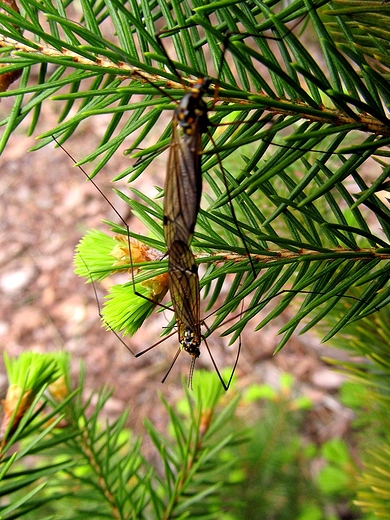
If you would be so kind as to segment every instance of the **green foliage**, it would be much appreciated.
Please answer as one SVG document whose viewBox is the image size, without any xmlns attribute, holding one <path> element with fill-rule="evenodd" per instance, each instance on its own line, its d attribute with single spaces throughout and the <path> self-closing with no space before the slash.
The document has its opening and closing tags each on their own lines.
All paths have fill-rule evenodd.
<svg viewBox="0 0 390 520">
<path fill-rule="evenodd" d="M 111 393 L 105 389 L 83 401 L 83 375 L 78 390 L 72 393 L 69 384 L 69 367 L 60 362 L 46 375 L 48 384 L 60 368 L 67 370 L 62 375 L 62 392 L 56 386 L 54 394 L 35 391 L 33 403 L 23 411 L 23 416 L 12 437 L 3 439 L 0 464 L 1 496 L 6 499 L 0 506 L 2 518 L 37 518 L 37 509 L 41 516 L 55 514 L 56 518 L 183 518 L 190 513 L 192 518 L 205 518 L 205 514 L 221 507 L 219 491 L 236 459 L 221 460 L 221 452 L 242 441 L 240 432 L 226 432 L 226 425 L 233 415 L 238 403 L 238 395 L 219 411 L 219 403 L 224 392 L 214 375 L 198 371 L 194 380 L 194 393 L 187 392 L 185 414 L 180 414 L 164 401 L 170 421 L 169 435 L 163 436 L 148 420 L 146 424 L 147 431 L 162 459 L 164 465 L 158 469 L 150 465 L 140 453 L 141 441 L 125 428 L 127 413 L 123 413 L 118 419 L 109 424 L 103 424 L 99 418 Z M 31 355 L 31 373 L 44 361 L 52 363 L 52 355 Z M 15 370 L 20 362 L 15 360 Z"/>
<path fill-rule="evenodd" d="M 156 276 L 161 271 L 161 267 L 155 263 L 152 273 L 147 276 L 143 276 L 135 286 L 135 291 L 132 283 L 112 285 L 108 292 L 102 315 L 108 330 L 114 330 L 122 331 L 126 334 L 133 335 L 142 325 L 147 317 L 153 312 L 155 305 L 152 300 L 153 296 L 150 290 L 141 283 L 152 276 Z M 86 278 L 87 282 L 100 281 L 112 274 L 123 270 L 123 265 L 117 266 L 112 254 L 118 243 L 111 237 L 93 228 L 85 235 L 76 248 L 75 263 L 75 273 Z M 96 266 L 93 272 L 88 268 L 92 265 Z"/>
<path fill-rule="evenodd" d="M 390 404 L 389 397 L 390 393 L 389 332 L 389 311 L 385 309 L 371 317 L 350 324 L 331 341 L 333 345 L 348 352 L 353 356 L 352 360 L 343 362 L 332 361 L 351 377 L 351 381 L 343 385 L 341 393 L 341 400 L 355 411 L 353 427 L 363 467 L 352 469 L 356 464 L 345 452 L 344 447 L 337 442 L 331 445 L 334 449 L 325 453 L 330 463 L 323 477 L 321 486 L 326 485 L 330 492 L 333 485 L 333 491 L 339 493 L 352 486 L 357 496 L 355 502 L 369 518 L 389 518 L 389 497 L 388 480 L 390 441 L 390 425 L 389 418 Z M 327 323 L 320 326 L 327 327 L 337 320 L 338 311 L 336 309 L 326 317 Z"/>
<path fill-rule="evenodd" d="M 14 108 L 2 122 L 1 152 L 12 134 L 28 117 L 29 133 L 36 131 L 42 103 L 55 102 L 61 110 L 57 126 L 44 132 L 36 149 L 51 143 L 53 134 L 63 144 L 86 120 L 103 115 L 112 117 L 98 147 L 79 163 L 93 162 L 92 176 L 96 176 L 125 141 L 131 143 L 128 153 L 140 159 L 116 177 L 135 180 L 168 145 L 171 127 L 163 129 L 157 143 L 133 154 L 163 113 L 173 108 L 193 80 L 177 78 L 154 34 L 163 27 L 174 48 L 176 69 L 190 79 L 207 74 L 214 78 L 210 96 L 218 100 L 211 119 L 215 125 L 235 119 L 237 124 L 211 128 L 204 137 L 202 166 L 205 194 L 192 245 L 207 269 L 201 283 L 213 303 L 225 279 L 232 285 L 207 334 L 211 333 L 250 295 L 250 303 L 239 321 L 227 331 L 235 336 L 277 295 L 280 300 L 256 328 L 261 328 L 294 301 L 300 308 L 282 330 L 281 349 L 304 319 L 304 331 L 322 324 L 325 341 L 343 329 L 335 344 L 365 358 L 366 363 L 349 362 L 342 365 L 364 388 L 356 424 L 363 425 L 366 437 L 364 469 L 359 478 L 358 504 L 369 514 L 388 515 L 389 418 L 389 317 L 385 310 L 368 319 L 369 315 L 387 306 L 389 299 L 389 210 L 378 193 L 388 190 L 389 97 L 389 2 L 296 0 L 284 8 L 275 0 L 247 5 L 230 2 L 123 2 L 116 0 L 89 2 L 20 0 L 20 13 L 5 4 L 0 14 L 2 73 L 21 71 L 19 87 L 1 92 L 0 97 L 14 97 Z M 68 501 L 79 501 L 73 515 L 127 518 L 144 516 L 184 518 L 191 510 L 191 517 L 201 516 L 200 505 L 207 505 L 211 519 L 222 503 L 215 494 L 221 490 L 224 476 L 236 462 L 231 453 L 221 462 L 220 454 L 238 440 L 234 434 L 220 434 L 237 403 L 234 399 L 220 416 L 214 416 L 201 437 L 199 420 L 206 395 L 219 399 L 206 383 L 203 397 L 186 398 L 192 414 L 183 419 L 167 404 L 173 435 L 165 438 L 148 423 L 149 433 L 164 461 L 163 476 L 146 464 L 139 452 L 139 442 L 123 431 L 125 416 L 102 428 L 97 419 L 110 393 L 103 389 L 91 417 L 86 414 L 87 405 L 70 393 L 60 404 L 47 396 L 39 380 L 26 410 L 22 406 L 26 388 L 20 385 L 11 417 L 16 426 L 3 428 L 2 495 L 13 498 L 2 506 L 3 518 L 15 518 L 66 494 Z M 295 459 L 300 452 L 298 444 L 281 442 L 263 473 L 256 462 L 232 474 L 232 484 L 242 483 L 248 467 L 262 485 L 264 503 L 272 502 L 266 489 L 278 490 L 274 479 L 281 462 L 287 484 L 281 504 L 290 504 L 299 520 L 321 518 L 322 508 L 318 502 L 297 504 L 298 491 L 292 487 L 301 468 Z M 337 495 L 352 483 L 353 466 L 341 442 L 323 448 L 329 465 L 317 484 L 325 495 Z M 162 205 L 129 186 L 137 201 L 118 193 L 150 231 L 140 240 L 162 249 Z M 84 253 L 78 265 L 88 280 L 102 278 L 114 268 L 107 241 L 97 247 L 105 250 L 106 258 Z M 258 272 L 254 279 L 227 199 L 232 198 L 239 224 Z M 18 471 L 23 457 L 47 454 L 51 459 L 36 470 Z M 254 441 L 252 453 L 258 454 L 274 440 L 263 431 Z M 304 16 L 311 22 L 303 35 L 288 29 Z M 137 275 L 148 279 L 152 270 L 164 271 L 160 260 Z M 252 389 L 252 400 L 257 394 L 273 396 L 272 390 Z M 267 420 L 280 420 L 279 404 Z M 114 232 L 127 235 L 127 229 L 110 223 Z M 220 72 L 222 49 L 226 43 L 227 53 Z M 52 369 L 45 366 L 36 371 L 42 376 Z M 50 412 L 43 420 L 40 411 L 50 406 Z M 332 452 L 344 454 L 338 462 L 332 458 Z M 62 419 L 68 426 L 63 430 L 56 427 Z M 138 313 L 140 323 L 147 313 L 144 309 Z M 17 443 L 21 448 L 14 454 L 9 450 Z M 117 307 L 127 306 L 127 294 Z M 252 501 L 250 487 L 242 486 Z M 335 475 L 344 485 L 334 486 Z M 318 47 L 306 43 L 308 36 Z M 83 510 L 86 496 L 88 511 Z"/>
<path fill-rule="evenodd" d="M 389 474 L 390 455 L 388 442 L 383 446 L 379 446 L 367 453 L 366 461 L 363 474 L 360 480 L 361 488 L 356 503 L 363 511 L 375 513 L 375 517 L 390 518 L 390 497 Z"/>
<path fill-rule="evenodd" d="M 45 454 L 58 444 L 68 441 L 75 432 L 62 432 L 58 427 L 64 416 L 64 409 L 75 394 L 62 395 L 61 403 L 52 401 L 52 407 L 47 407 L 48 396 L 46 397 L 48 385 L 59 382 L 54 388 L 55 394 L 60 396 L 59 387 L 65 386 L 63 369 L 67 365 L 68 359 L 65 353 L 42 355 L 31 353 L 25 353 L 16 360 L 11 360 L 6 356 L 6 362 L 10 384 L 4 404 L 4 415 L 1 426 L 1 446 L 0 479 L 2 483 L 0 494 L 3 498 L 0 508 L 2 518 L 7 519 L 17 518 L 38 508 L 59 496 L 55 491 L 45 498 L 42 494 L 47 483 L 59 472 L 66 471 L 76 463 L 65 454 L 56 460 L 50 458 L 41 460 L 32 468 L 28 466 L 24 467 L 24 461 Z"/>
<path fill-rule="evenodd" d="M 207 268 L 202 284 L 213 302 L 225 278 L 232 286 L 207 333 L 212 333 L 230 313 L 239 309 L 244 296 L 251 296 L 247 312 L 227 331 L 235 336 L 278 294 L 279 302 L 258 325 L 259 329 L 278 315 L 294 300 L 301 302 L 299 311 L 282 329 L 281 349 L 304 319 L 305 331 L 315 326 L 344 296 L 349 304 L 324 339 L 328 339 L 347 324 L 386 306 L 389 296 L 389 210 L 376 193 L 387 188 L 388 166 L 386 161 L 390 130 L 387 111 L 389 86 L 386 66 L 388 38 L 377 27 L 385 27 L 389 19 L 389 6 L 379 0 L 365 4 L 363 16 L 372 29 L 363 41 L 355 42 L 355 31 L 360 31 L 359 2 L 344 10 L 325 1 L 296 0 L 285 7 L 277 1 L 259 2 L 240 10 L 233 2 L 144 2 L 128 4 L 115 0 L 75 3 L 20 0 L 20 14 L 7 6 L 0 15 L 3 70 L 23 70 L 19 86 L 0 95 L 15 97 L 14 111 L 1 122 L 4 128 L 0 151 L 16 127 L 29 117 L 31 134 L 36 128 L 42 103 L 55 102 L 61 110 L 58 125 L 42 134 L 37 149 L 51 142 L 53 134 L 62 144 L 86 119 L 111 115 L 105 134 L 97 148 L 79 163 L 94 161 L 93 177 L 105 166 L 124 141 L 133 143 L 126 153 L 132 154 L 141 144 L 166 110 L 172 110 L 183 94 L 183 84 L 191 86 L 194 78 L 207 74 L 214 79 L 210 94 L 217 102 L 211 116 L 213 125 L 204 137 L 202 168 L 206 194 L 199 217 L 193 244 Z M 160 203 L 129 187 L 141 202 L 120 194 L 164 249 L 161 241 L 162 213 Z M 116 177 L 134 180 L 146 170 L 151 161 L 167 147 L 171 130 L 168 124 L 156 143 L 132 155 L 139 160 Z M 156 36 L 157 31 L 174 45 L 174 71 Z M 87 278 L 100 276 L 102 265 L 91 258 Z M 243 233 L 257 272 L 255 280 L 241 240 Z M 122 309 L 128 292 L 119 292 L 117 308 Z M 350 298 L 354 287 L 362 289 L 362 299 Z M 368 46 L 379 64 L 366 60 Z M 230 196 L 236 209 L 237 223 L 227 201 Z M 114 231 L 127 234 L 127 229 L 114 224 Z M 333 34 L 341 34 L 337 47 Z M 150 236 L 137 237 L 150 244 Z M 234 120 L 237 124 L 216 126 Z M 306 33 L 314 43 L 306 44 Z M 117 326 L 127 328 L 120 318 Z M 373 171 L 369 180 L 365 171 Z"/>
<path fill-rule="evenodd" d="M 317 519 L 336 520 L 329 510 L 338 505 L 340 497 L 352 499 L 354 488 L 328 488 L 326 479 L 336 477 L 341 484 L 350 474 L 350 457 L 342 441 L 330 441 L 320 450 L 302 438 L 301 429 L 313 405 L 298 394 L 291 376 L 282 374 L 279 390 L 268 386 L 253 386 L 242 396 L 225 394 L 216 375 L 200 370 L 194 374 L 193 392 L 186 389 L 184 398 L 174 407 L 161 398 L 167 415 L 167 434 L 162 434 L 149 420 L 145 421 L 146 432 L 158 454 L 160 461 L 152 463 L 142 455 L 142 442 L 126 427 L 127 411 L 111 422 L 103 421 L 105 406 L 111 394 L 106 388 L 84 399 L 83 373 L 76 390 L 71 391 L 69 376 L 69 358 L 62 354 L 31 355 L 32 374 L 43 363 L 56 364 L 51 374 L 47 372 L 47 383 L 59 376 L 44 392 L 37 390 L 33 404 L 27 408 L 13 436 L 3 440 L 0 461 L 0 475 L 1 515 L 5 520 L 13 518 L 51 518 L 62 519 L 101 518 L 136 519 L 213 518 L 236 520 L 254 515 L 258 518 L 313 520 Z M 310 467 L 320 456 L 327 462 L 318 479 L 313 479 Z M 23 371 L 23 360 L 13 360 L 14 367 Z"/>
<path fill-rule="evenodd" d="M 377 61 L 376 65 L 378 70 L 382 73 L 387 72 L 385 68 L 390 66 L 390 27 L 387 16 L 383 16 L 368 2 L 363 2 L 356 0 L 349 0 L 347 4 L 341 0 L 333 0 L 333 11 L 332 15 L 342 17 L 344 24 L 348 31 L 342 31 L 343 27 L 336 23 L 332 22 L 328 24 L 331 33 L 335 40 L 340 43 L 340 47 L 355 61 L 356 57 L 347 41 L 348 32 L 354 34 L 354 40 L 353 44 L 357 51 L 373 58 Z M 386 2 L 382 2 L 382 13 L 386 15 L 390 10 Z"/>
<path fill-rule="evenodd" d="M 309 466 L 317 450 L 311 445 L 305 445 L 300 430 L 305 414 L 302 410 L 299 396 L 295 397 L 293 381 L 283 382 L 279 391 L 266 385 L 249 389 L 243 396 L 244 402 L 249 403 L 244 411 L 248 427 L 248 442 L 237 447 L 240 463 L 240 471 L 236 477 L 239 490 L 233 497 L 239 497 L 234 518 L 245 519 L 253 516 L 255 511 L 256 518 L 271 518 L 284 519 L 301 518 L 301 514 L 311 505 L 321 512 L 322 506 L 315 488 L 315 483 L 310 477 Z M 226 503 L 232 499 L 231 492 L 227 489 Z M 257 414 L 252 413 L 257 409 Z"/>
<path fill-rule="evenodd" d="M 318 477 L 318 483 L 323 492 L 329 495 L 345 495 L 350 493 L 350 489 L 354 490 L 354 483 L 356 479 L 357 470 L 352 460 L 345 442 L 340 439 L 333 439 L 323 445 L 321 450 L 323 458 L 329 463 L 326 467 L 322 469 Z"/>
</svg>

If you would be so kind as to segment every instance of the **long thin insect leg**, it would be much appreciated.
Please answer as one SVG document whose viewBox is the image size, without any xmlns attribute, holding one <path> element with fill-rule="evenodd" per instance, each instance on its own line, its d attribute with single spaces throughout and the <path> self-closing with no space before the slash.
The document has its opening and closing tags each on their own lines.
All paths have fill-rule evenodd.
<svg viewBox="0 0 390 520">
<path fill-rule="evenodd" d="M 244 234 L 238 224 L 237 218 L 232 199 L 231 200 L 230 189 L 227 180 L 226 174 L 221 160 L 217 150 L 216 152 L 217 158 L 222 175 L 228 199 L 232 217 L 248 258 L 251 268 L 253 276 L 253 279 L 256 279 L 257 275 L 253 260 L 250 253 Z M 218 78 L 222 72 L 223 66 L 226 60 L 226 53 L 228 46 L 228 42 L 230 38 L 231 33 L 229 32 L 225 37 L 223 43 L 220 61 L 219 65 Z M 218 81 L 215 88 L 213 104 L 209 110 L 213 109 L 216 103 L 218 95 L 219 89 L 219 81 Z M 213 145 L 217 149 L 216 144 L 211 134 L 208 131 L 207 134 Z"/>
<path fill-rule="evenodd" d="M 79 168 L 85 176 L 93 185 L 108 204 L 118 217 L 124 226 L 126 230 L 127 242 L 129 253 L 131 271 L 131 275 L 133 287 L 134 294 L 161 307 L 171 311 L 173 310 L 161 303 L 158 303 L 150 298 L 140 293 L 136 289 L 136 287 L 133 270 L 132 269 L 134 264 L 132 250 L 130 240 L 130 230 L 128 225 L 125 220 L 119 212 L 107 197 L 95 181 L 88 174 L 80 165 Z M 61 144 L 54 136 L 52 136 L 57 145 L 61 148 L 72 161 L 75 165 L 77 162 Z M 83 259 L 84 265 L 85 263 Z"/>
<path fill-rule="evenodd" d="M 233 201 L 230 195 L 230 189 L 227 181 L 226 174 L 221 161 L 219 157 L 218 152 L 217 155 L 218 161 L 224 181 L 226 192 L 228 197 L 231 214 L 235 224 L 237 230 L 243 245 L 249 261 L 251 268 L 254 281 L 257 276 L 257 272 L 255 268 L 253 260 L 246 241 L 245 236 L 240 227 L 237 220 L 236 213 L 234 208 Z M 215 147 L 215 142 L 212 136 L 209 136 Z"/>
<path fill-rule="evenodd" d="M 118 339 L 134 357 L 138 357 L 136 355 L 127 344 L 117 333 L 110 325 L 111 324 L 107 323 L 102 314 L 98 296 L 94 281 L 91 274 L 88 269 L 88 267 L 85 262 L 83 258 L 80 256 L 80 257 L 84 264 L 89 274 L 95 297 L 99 316 L 106 327 L 108 327 L 115 335 Z"/>
<path fill-rule="evenodd" d="M 181 352 L 181 347 L 179 347 L 172 361 L 170 366 L 167 371 L 165 375 L 161 381 L 161 383 L 164 383 L 169 375 L 177 359 Z"/>
<path fill-rule="evenodd" d="M 214 358 L 208 345 L 207 341 L 205 337 L 202 337 L 207 349 L 214 367 L 219 379 L 225 391 L 227 391 L 229 388 L 235 372 L 238 362 L 241 350 L 241 340 L 240 338 L 238 350 L 236 358 L 229 380 L 227 384 L 224 381 L 216 363 Z"/>
<path fill-rule="evenodd" d="M 179 82 L 183 84 L 183 79 L 182 77 L 177 70 L 164 45 L 162 42 L 162 38 L 159 36 L 165 31 L 161 31 L 154 36 L 156 36 L 156 40 L 158 44 L 163 52 L 169 64 L 169 66 L 174 75 L 178 78 Z"/>
<path fill-rule="evenodd" d="M 173 331 L 173 332 L 166 336 L 165 336 L 160 340 L 147 348 L 136 354 L 135 355 L 136 359 L 137 358 L 143 355 L 156 347 L 167 340 L 169 338 L 176 334 L 176 331 Z"/>
</svg>

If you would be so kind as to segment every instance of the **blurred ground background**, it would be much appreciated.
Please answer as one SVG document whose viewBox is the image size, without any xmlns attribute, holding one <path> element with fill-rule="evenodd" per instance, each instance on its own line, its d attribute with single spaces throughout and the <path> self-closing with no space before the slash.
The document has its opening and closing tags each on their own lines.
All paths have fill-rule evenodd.
<svg viewBox="0 0 390 520">
<path fill-rule="evenodd" d="M 0 346 L 12 357 L 26 350 L 42 352 L 64 349 L 72 354 L 72 367 L 76 377 L 80 359 L 86 364 L 88 392 L 106 384 L 115 389 L 106 413 L 113 417 L 129 405 L 131 409 L 129 421 L 132 428 L 142 432 L 142 419 L 148 416 L 159 428 L 165 420 L 158 396 L 160 391 L 170 403 L 180 398 L 183 392 L 180 374 L 188 375 L 190 358 L 182 354 L 164 386 L 160 383 L 177 349 L 177 335 L 147 354 L 135 360 L 114 335 L 101 327 L 93 289 L 73 273 L 73 258 L 75 246 L 86 230 L 95 226 L 107 231 L 101 220 L 105 218 L 115 220 L 113 212 L 94 186 L 87 182 L 81 171 L 75 168 L 64 152 L 53 145 L 31 154 L 28 150 L 37 140 L 25 135 L 27 124 L 12 136 L 0 160 L 1 227 L 0 268 Z M 320 442 L 332 436 L 346 434 L 352 414 L 340 405 L 336 394 L 343 378 L 332 371 L 320 358 L 324 355 L 334 357 L 343 353 L 320 344 L 314 336 L 294 336 L 283 350 L 274 357 L 278 329 L 291 317 L 293 310 L 287 309 L 285 315 L 257 333 L 253 333 L 253 327 L 248 327 L 242 339 L 242 352 L 237 370 L 237 389 L 246 388 L 249 384 L 266 382 L 277 386 L 281 372 L 291 372 L 296 379 L 296 391 L 309 396 L 316 403 L 306 428 L 312 437 Z M 106 128 L 105 118 L 86 123 L 66 144 L 67 150 L 77 161 L 97 145 Z M 132 160 L 118 152 L 108 166 L 96 177 L 96 181 L 135 230 L 136 226 L 122 201 L 111 192 L 110 180 Z M 128 344 L 138 352 L 154 343 L 170 317 L 162 313 L 147 323 Z M 166 155 L 162 155 L 146 172 L 136 187 L 151 196 L 155 193 L 154 186 L 162 187 L 164 182 Z M 215 333 L 209 341 L 220 366 L 232 366 L 235 355 L 225 350 L 223 342 Z M 44 105 L 40 125 L 33 136 L 55 126 L 59 107 Z M 4 99 L 0 106 L 1 118 L 9 114 L 12 99 Z M 212 367 L 207 354 L 204 350 L 197 366 Z M 2 393 L 7 385 L 4 367 L 1 359 L 0 378 Z M 99 298 L 104 298 L 104 287 L 98 286 Z M 156 134 L 150 136 L 151 143 L 161 131 L 156 127 Z M 120 186 L 126 192 L 126 182 Z"/>
</svg>

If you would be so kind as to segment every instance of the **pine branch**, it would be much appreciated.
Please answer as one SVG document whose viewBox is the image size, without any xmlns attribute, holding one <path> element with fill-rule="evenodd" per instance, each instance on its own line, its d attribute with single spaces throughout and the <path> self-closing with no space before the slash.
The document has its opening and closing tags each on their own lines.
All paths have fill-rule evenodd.
<svg viewBox="0 0 390 520">
<path fill-rule="evenodd" d="M 51 142 L 53 134 L 63 143 L 85 119 L 103 114 L 112 114 L 105 134 L 96 150 L 79 162 L 98 161 L 90 176 L 96 175 L 134 130 L 140 131 L 128 153 L 135 151 L 166 109 L 171 110 L 183 94 L 183 84 L 191 86 L 193 80 L 180 79 L 177 74 L 195 77 L 209 75 L 208 51 L 215 69 L 210 96 L 214 98 L 215 109 L 209 134 L 204 135 L 202 168 L 207 202 L 200 214 L 193 243 L 200 262 L 207 264 L 207 273 L 202 283 L 214 302 L 223 279 L 233 284 L 209 331 L 214 331 L 249 294 L 252 298 L 238 324 L 229 328 L 236 336 L 247 322 L 278 295 L 280 301 L 258 327 L 280 314 L 301 293 L 303 300 L 294 319 L 283 328 L 282 346 L 303 319 L 310 317 L 305 329 L 313 327 L 341 297 L 346 296 L 351 308 L 340 318 L 340 326 L 380 309 L 388 300 L 389 209 L 377 194 L 387 186 L 388 168 L 386 161 L 390 127 L 387 109 L 389 86 L 385 70 L 368 62 L 361 44 L 354 44 L 356 21 L 363 22 L 358 3 L 348 10 L 326 10 L 333 33 L 336 25 L 343 35 L 338 48 L 319 9 L 328 2 L 298 0 L 277 12 L 263 2 L 244 13 L 231 4 L 215 3 L 194 7 L 174 1 L 169 10 L 142 4 L 136 13 L 116 0 L 107 0 L 95 6 L 84 1 L 79 22 L 73 20 L 64 5 L 20 1 L 21 14 L 6 5 L 0 16 L 5 71 L 24 69 L 20 87 L 1 95 L 15 95 L 15 110 L 1 123 L 6 126 L 2 147 L 16 127 L 32 112 L 32 132 L 37 122 L 41 104 L 51 97 L 63 107 L 58 126 L 42 134 L 39 147 Z M 161 237 L 162 212 L 159 203 L 133 190 L 143 201 L 139 203 L 119 194 L 153 234 L 142 239 L 165 253 Z M 129 176 L 131 182 L 144 172 L 151 161 L 167 147 L 171 130 L 169 124 L 156 144 L 132 155 L 139 160 L 116 177 Z M 363 16 L 373 22 L 372 40 L 385 67 L 387 38 L 375 31 L 388 20 L 389 5 L 379 2 L 373 12 L 365 5 Z M 320 47 L 315 57 L 293 26 L 305 16 L 311 21 L 313 35 Z M 168 59 L 155 35 L 162 24 L 166 29 L 159 36 L 171 39 L 177 60 Z M 88 266 L 90 278 L 103 269 L 109 274 L 113 264 L 107 255 Z M 380 171 L 369 183 L 361 172 L 375 161 Z M 32 66 L 41 66 L 39 84 L 27 86 Z M 256 260 L 257 279 L 250 280 L 246 251 Z M 109 19 L 116 37 L 105 38 L 100 25 Z M 233 199 L 237 221 L 232 217 L 228 199 Z M 51 62 L 59 67 L 48 75 L 46 65 Z M 124 308 L 124 294 L 112 307 Z M 69 94 L 54 95 L 68 84 Z M 127 234 L 127 230 L 115 225 L 114 232 Z M 248 247 L 242 247 L 241 235 L 245 235 Z M 140 94 L 145 97 L 132 103 L 133 96 Z M 43 29 L 42 16 L 48 21 L 48 29 Z M 338 331 L 337 326 L 326 335 L 326 339 Z M 207 16 L 211 11 L 215 15 L 214 22 Z M 220 58 L 226 46 L 226 59 Z M 212 291 L 213 279 L 219 282 Z"/>
<path fill-rule="evenodd" d="M 166 472 L 166 480 L 161 479 L 158 470 L 141 456 L 141 441 L 126 428 L 127 411 L 114 421 L 103 424 L 100 418 L 112 391 L 104 389 L 83 401 L 84 392 L 81 375 L 79 388 L 72 392 L 70 385 L 69 358 L 60 354 L 40 355 L 27 353 L 16 360 L 8 360 L 10 381 L 15 381 L 8 393 L 6 405 L 14 404 L 14 388 L 17 381 L 26 376 L 26 362 L 28 358 L 31 373 L 27 385 L 31 398 L 27 407 L 19 408 L 20 414 L 12 418 L 14 434 L 4 443 L 0 465 L 1 495 L 4 499 L 0 508 L 2 518 L 7 519 L 21 517 L 31 511 L 45 512 L 54 503 L 53 512 L 68 518 L 113 518 L 124 520 L 135 518 L 175 518 L 190 510 L 193 518 L 200 518 L 220 504 L 220 497 L 217 492 L 236 458 L 232 456 L 228 462 L 222 462 L 221 453 L 242 441 L 242 433 L 226 433 L 226 424 L 233 416 L 239 397 L 234 398 L 220 413 L 218 407 L 223 391 L 213 374 L 198 371 L 194 383 L 194 393 L 187 391 L 186 402 L 187 413 L 184 418 L 175 408 L 164 402 L 172 424 L 170 430 L 174 434 L 165 437 L 148 422 L 148 432 L 161 455 L 161 460 Z M 56 384 L 50 388 L 51 396 L 38 389 L 42 384 L 44 391 L 54 379 Z M 214 477 L 220 484 L 209 485 Z"/>
</svg>

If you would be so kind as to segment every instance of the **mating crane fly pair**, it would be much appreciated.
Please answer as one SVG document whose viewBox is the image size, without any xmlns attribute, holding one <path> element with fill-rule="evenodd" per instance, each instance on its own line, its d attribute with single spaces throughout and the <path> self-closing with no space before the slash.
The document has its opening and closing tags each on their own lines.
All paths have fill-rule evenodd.
<svg viewBox="0 0 390 520">
<path fill-rule="evenodd" d="M 172 136 L 164 192 L 164 233 L 168 254 L 169 287 L 173 309 L 175 314 L 180 346 L 174 359 L 173 364 L 182 349 L 192 356 L 189 380 L 190 386 L 196 359 L 200 356 L 201 331 L 200 326 L 200 292 L 198 270 L 195 259 L 189 247 L 193 235 L 200 206 L 202 187 L 202 177 L 200 151 L 202 134 L 206 132 L 209 125 L 207 113 L 208 109 L 203 97 L 211 83 L 211 79 L 206 77 L 195 83 L 192 92 L 186 93 L 175 110 L 172 127 Z"/>
<path fill-rule="evenodd" d="M 211 83 L 211 78 L 206 77 L 198 79 L 190 92 L 186 93 L 175 110 L 172 127 L 172 134 L 164 192 L 164 234 L 167 248 L 169 289 L 177 326 L 180 346 L 163 381 L 164 382 L 182 349 L 192 357 L 188 383 L 190 387 L 196 359 L 200 356 L 200 345 L 202 341 L 200 311 L 200 290 L 198 268 L 193 254 L 189 246 L 193 236 L 200 205 L 202 188 L 201 152 L 201 138 L 210 125 L 207 105 L 203 99 Z M 203 338 L 211 359 L 224 389 L 228 389 L 238 360 L 238 356 L 228 384 L 224 382 L 205 339 Z"/>
<path fill-rule="evenodd" d="M 180 346 L 163 380 L 168 376 L 180 352 L 184 349 L 192 358 L 189 380 L 190 386 L 196 359 L 200 356 L 200 346 L 203 339 L 219 378 L 225 390 L 229 388 L 238 360 L 240 344 L 234 366 L 227 384 L 224 382 L 205 339 L 201 333 L 200 302 L 200 288 L 197 264 L 190 247 L 200 206 L 202 187 L 201 155 L 202 149 L 201 145 L 202 135 L 208 132 L 208 128 L 211 124 L 208 117 L 208 107 L 203 98 L 211 84 L 211 79 L 206 76 L 197 80 L 190 91 L 186 93 L 176 107 L 173 120 L 164 196 L 164 234 L 167 248 L 168 262 L 168 283 L 177 326 Z M 247 244 L 236 218 L 223 167 L 219 158 L 218 160 L 225 183 L 232 219 L 235 224 L 254 277 L 256 273 Z M 108 201 L 127 229 L 129 262 L 133 278 L 134 251 L 139 247 L 131 243 L 128 225 L 112 204 Z M 164 295 L 164 289 L 150 297 L 137 291 L 133 280 L 134 292 L 152 304 L 163 306 L 159 297 Z M 226 42 L 224 43 L 220 66 L 221 70 L 225 58 Z M 137 357 L 154 348 L 159 342 L 135 355 Z M 106 327 L 116 333 L 113 326 L 103 317 Z M 168 61 L 174 70 L 174 65 L 166 54 Z M 96 184 L 94 184 L 107 201 L 107 199 Z M 155 86 L 159 91 L 164 92 L 162 88 Z M 210 140 L 214 144 L 212 137 L 209 133 Z M 94 280 L 89 272 L 90 281 Z M 147 83 L 153 83 L 145 77 Z M 85 264 L 85 260 L 81 257 L 81 262 Z M 120 340 L 128 348 L 121 338 L 117 335 Z"/>
<path fill-rule="evenodd" d="M 202 136 L 211 124 L 208 118 L 208 107 L 203 98 L 211 84 L 211 78 L 205 77 L 199 79 L 183 97 L 176 107 L 172 123 L 172 132 L 164 191 L 164 217 L 163 221 L 168 260 L 168 283 L 179 339 L 179 348 L 162 382 L 166 380 L 180 352 L 184 349 L 192 358 L 188 383 L 191 387 L 195 361 L 200 355 L 200 346 L 203 338 L 222 385 L 226 391 L 230 385 L 238 359 L 238 354 L 228 384 L 224 382 L 209 348 L 201 333 L 200 302 L 200 287 L 197 263 L 190 247 L 200 207 L 202 189 L 201 144 Z M 116 247 L 116 252 L 109 253 L 118 259 L 116 265 L 128 263 L 133 277 L 135 272 L 132 267 L 134 263 L 150 260 L 147 256 L 139 257 L 138 252 L 142 246 L 131 238 L 127 232 L 127 246 L 122 239 Z M 160 293 L 154 293 L 151 298 L 137 291 L 133 278 L 134 292 L 141 297 L 165 308 L 161 301 L 167 291 L 163 288 Z M 137 354 L 133 353 L 107 320 L 102 316 L 99 303 L 100 314 L 105 324 L 137 358 L 155 347 L 159 342 Z M 128 230 L 128 225 L 92 179 L 84 172 L 112 208 Z M 80 261 L 88 269 L 86 262 L 78 248 Z M 89 273 L 90 281 L 93 281 L 92 273 Z"/>
<path fill-rule="evenodd" d="M 198 270 L 194 255 L 189 247 L 193 236 L 200 207 L 202 188 L 201 149 L 201 138 L 210 125 L 207 105 L 203 98 L 212 82 L 210 77 L 199 78 L 190 91 L 185 94 L 175 110 L 172 125 L 172 133 L 164 191 L 164 216 L 163 223 L 168 259 L 168 282 L 172 305 L 175 316 L 180 346 L 162 382 L 166 380 L 182 349 L 192 357 L 188 382 L 191 388 L 195 361 L 200 356 L 201 334 L 200 301 L 200 288 Z M 205 338 L 203 338 L 215 369 L 225 390 L 229 388 L 238 359 L 238 355 L 227 385 L 223 380 Z"/>
</svg>

